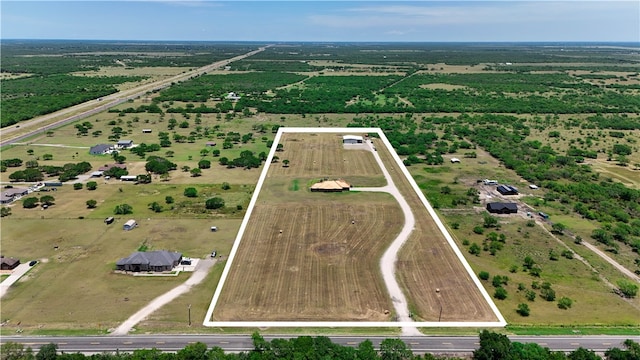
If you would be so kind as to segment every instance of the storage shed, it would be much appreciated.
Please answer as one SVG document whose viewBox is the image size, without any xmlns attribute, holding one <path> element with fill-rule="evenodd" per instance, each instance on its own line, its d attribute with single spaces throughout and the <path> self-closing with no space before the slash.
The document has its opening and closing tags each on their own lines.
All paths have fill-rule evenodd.
<svg viewBox="0 0 640 360">
<path fill-rule="evenodd" d="M 137 222 L 133 219 L 129 219 L 123 226 L 123 230 L 128 231 L 133 229 L 137 226 Z"/>
<path fill-rule="evenodd" d="M 344 135 L 343 138 L 343 144 L 362 144 L 364 140 L 362 136 L 354 135 Z"/>
</svg>

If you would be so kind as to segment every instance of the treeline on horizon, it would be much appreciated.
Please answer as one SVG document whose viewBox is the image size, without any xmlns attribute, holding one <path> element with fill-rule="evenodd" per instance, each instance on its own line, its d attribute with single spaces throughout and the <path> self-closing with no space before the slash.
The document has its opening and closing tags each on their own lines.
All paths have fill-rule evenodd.
<svg viewBox="0 0 640 360">
<path fill-rule="evenodd" d="M 389 338 L 382 341 L 379 349 L 375 349 L 371 340 L 366 340 L 354 347 L 335 344 L 328 337 L 322 336 L 315 337 L 301 336 L 296 338 L 265 340 L 259 333 L 254 333 L 252 337 L 254 349 L 246 352 L 226 353 L 219 347 L 210 348 L 202 342 L 192 343 L 175 352 L 164 352 L 158 349 L 141 349 L 130 352 L 101 353 L 87 356 L 81 353 L 65 353 L 60 351 L 56 344 L 52 343 L 42 346 L 37 353 L 19 343 L 11 342 L 4 343 L 1 347 L 1 360 L 8 360 L 147 360 L 220 360 L 224 359 L 237 360 L 277 360 L 319 359 L 334 360 L 339 359 L 362 360 L 403 360 L 468 359 L 468 356 L 460 357 L 427 353 L 423 354 L 416 354 L 399 338 Z M 640 360 L 640 344 L 631 340 L 625 340 L 623 349 L 613 347 L 606 351 L 603 358 L 592 351 L 581 347 L 571 352 L 552 351 L 535 343 L 527 343 L 513 342 L 505 335 L 484 330 L 480 334 L 479 346 L 472 354 L 470 358 L 476 360 L 597 360 L 601 359 L 612 360 Z"/>
</svg>

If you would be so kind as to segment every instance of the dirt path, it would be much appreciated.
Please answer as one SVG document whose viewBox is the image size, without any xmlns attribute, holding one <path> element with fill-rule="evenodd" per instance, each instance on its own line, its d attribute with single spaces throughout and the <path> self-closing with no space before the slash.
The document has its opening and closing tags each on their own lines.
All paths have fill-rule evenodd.
<svg viewBox="0 0 640 360">
<path fill-rule="evenodd" d="M 359 188 L 352 188 L 353 191 L 385 192 L 391 194 L 398 202 L 404 214 L 405 220 L 404 224 L 399 234 L 382 256 L 380 266 L 384 281 L 388 290 L 394 306 L 398 322 L 412 322 L 409 312 L 408 303 L 395 277 L 395 264 L 397 259 L 397 255 L 403 245 L 408 239 L 415 226 L 415 218 L 409 205 L 399 191 L 377 152 L 373 150 L 373 144 L 368 140 L 368 149 L 372 152 L 382 171 L 387 181 L 387 185 L 383 187 Z M 416 327 L 402 327 L 402 335 L 409 336 L 422 335 Z"/>
<path fill-rule="evenodd" d="M 166 293 L 161 295 L 153 300 L 147 305 L 130 317 L 112 332 L 111 335 L 126 335 L 133 327 L 152 313 L 181 295 L 187 292 L 194 286 L 203 281 L 208 273 L 210 268 L 215 264 L 216 260 L 212 259 L 200 259 L 196 269 L 190 277 L 185 282 Z"/>
</svg>

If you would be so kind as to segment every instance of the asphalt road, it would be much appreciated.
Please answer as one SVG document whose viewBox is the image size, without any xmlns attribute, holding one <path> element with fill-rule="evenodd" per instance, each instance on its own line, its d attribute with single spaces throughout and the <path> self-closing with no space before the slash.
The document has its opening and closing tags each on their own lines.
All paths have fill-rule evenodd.
<svg viewBox="0 0 640 360">
<path fill-rule="evenodd" d="M 173 83 L 182 81 L 195 76 L 200 75 L 212 70 L 223 67 L 232 62 L 251 56 L 264 50 L 273 45 L 267 45 L 258 49 L 226 60 L 222 60 L 199 68 L 176 75 L 170 78 L 143 84 L 134 88 L 118 92 L 93 100 L 52 113 L 13 125 L 2 129 L 2 138 L 0 141 L 0 147 L 12 144 L 23 140 L 36 134 L 46 132 L 46 131 L 109 109 L 110 108 L 132 99 L 145 95 L 147 92 L 158 91 L 171 86 Z M 12 134 L 15 132 L 22 132 L 26 129 L 28 130 L 22 134 Z M 49 123 L 48 121 L 57 118 L 62 119 Z M 70 113 L 78 113 L 73 115 Z"/>
<path fill-rule="evenodd" d="M 18 342 L 30 347 L 36 351 L 40 346 L 51 343 L 57 343 L 59 351 L 71 353 L 79 352 L 88 354 L 95 353 L 122 351 L 132 351 L 138 349 L 148 349 L 155 348 L 165 351 L 176 351 L 183 348 L 190 343 L 201 342 L 206 344 L 210 347 L 217 346 L 228 352 L 239 352 L 253 349 L 251 337 L 246 335 L 131 335 L 129 336 L 106 336 L 64 337 L 42 336 L 4 336 L 0 337 L 0 343 L 13 342 Z M 640 343 L 640 336 L 511 336 L 510 340 L 524 343 L 533 342 L 556 351 L 572 351 L 580 347 L 602 352 L 613 347 L 623 348 L 622 343 L 628 338 Z M 402 336 L 400 337 L 414 353 L 470 353 L 479 346 L 478 337 L 474 336 Z M 379 348 L 380 342 L 388 337 L 372 336 L 329 336 L 334 343 L 346 346 L 356 346 L 367 339 L 372 341 L 375 348 Z M 263 336 L 269 341 L 275 338 L 288 338 L 297 336 Z"/>
</svg>

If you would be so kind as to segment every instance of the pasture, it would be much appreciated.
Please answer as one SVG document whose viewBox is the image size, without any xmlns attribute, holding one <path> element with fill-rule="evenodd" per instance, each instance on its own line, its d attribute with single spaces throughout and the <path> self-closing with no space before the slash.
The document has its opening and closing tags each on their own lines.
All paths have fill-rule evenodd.
<svg viewBox="0 0 640 360">
<path fill-rule="evenodd" d="M 206 257 L 214 248 L 222 255 L 228 254 L 240 223 L 238 219 L 219 219 L 214 222 L 220 230 L 213 234 L 209 228 L 213 223 L 208 219 L 173 219 L 169 221 L 163 218 L 138 219 L 140 225 L 132 231 L 122 231 L 122 225 L 128 217 L 106 226 L 101 219 L 27 219 L 17 218 L 3 219 L 1 231 L 3 254 L 30 254 L 30 258 L 20 258 L 25 261 L 36 259 L 41 261 L 27 276 L 14 285 L 2 299 L 2 321 L 6 322 L 0 329 L 2 335 L 14 334 L 17 328 L 29 333 L 65 332 L 70 330 L 94 333 L 103 333 L 119 324 L 153 299 L 185 281 L 190 274 L 183 273 L 176 277 L 136 277 L 114 273 L 115 262 L 137 250 L 143 243 L 150 250 L 166 250 L 179 251 L 190 257 Z"/>
</svg>

